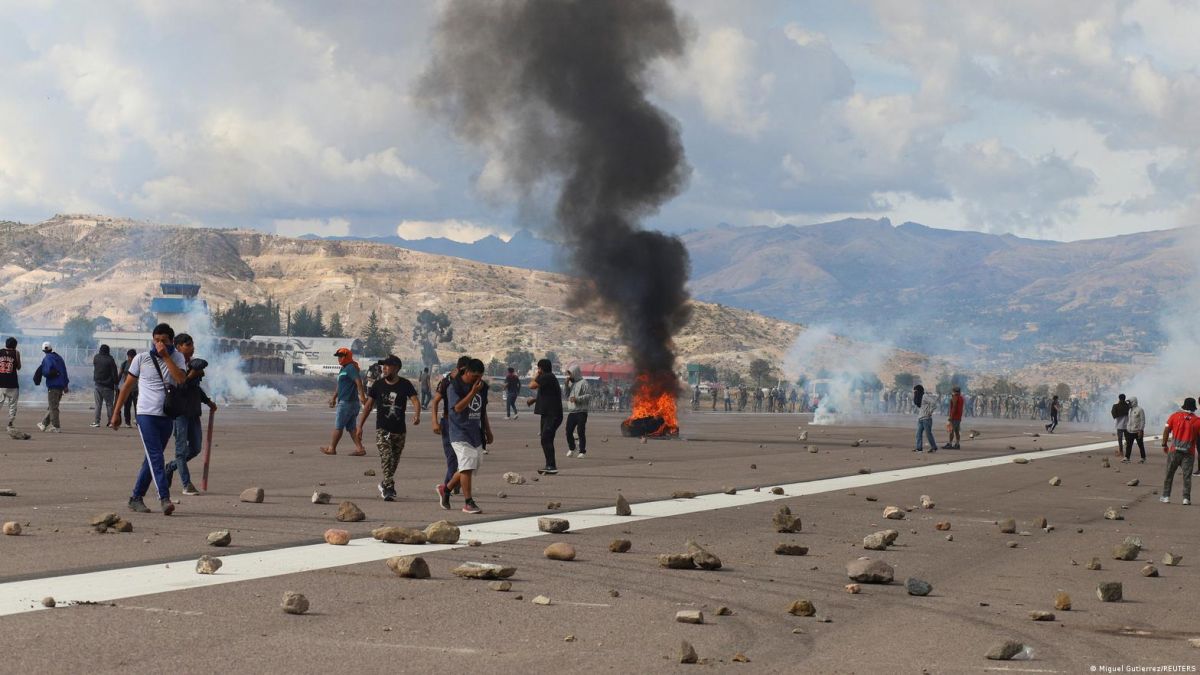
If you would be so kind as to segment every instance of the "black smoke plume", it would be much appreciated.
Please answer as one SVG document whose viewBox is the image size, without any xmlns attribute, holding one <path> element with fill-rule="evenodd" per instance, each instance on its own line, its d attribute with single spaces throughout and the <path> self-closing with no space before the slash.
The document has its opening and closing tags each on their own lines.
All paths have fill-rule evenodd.
<svg viewBox="0 0 1200 675">
<path fill-rule="evenodd" d="M 687 322 L 691 313 L 685 286 L 690 269 L 686 249 L 678 238 L 640 229 L 639 222 L 680 191 L 689 172 L 675 121 L 647 100 L 647 70 L 656 59 L 681 57 L 686 43 L 685 29 L 666 0 L 502 0 L 446 3 L 434 35 L 431 61 L 418 86 L 419 98 L 435 112 L 446 117 L 460 137 L 486 147 L 508 181 L 528 199 L 544 188 L 558 191 L 554 230 L 569 252 L 573 273 L 586 280 L 574 299 L 578 304 L 598 300 L 616 317 L 637 371 L 675 387 L 673 337 Z"/>
</svg>

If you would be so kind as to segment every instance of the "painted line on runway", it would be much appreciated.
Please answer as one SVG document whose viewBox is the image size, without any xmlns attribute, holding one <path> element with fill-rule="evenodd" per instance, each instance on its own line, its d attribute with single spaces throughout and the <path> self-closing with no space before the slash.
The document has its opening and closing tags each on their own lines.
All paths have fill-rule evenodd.
<svg viewBox="0 0 1200 675">
<path fill-rule="evenodd" d="M 334 546 L 323 543 L 221 556 L 223 565 L 217 574 L 203 575 L 195 573 L 195 557 L 163 564 L 143 565 L 100 571 L 24 580 L 0 584 L 0 616 L 43 610 L 40 599 L 50 595 L 60 606 L 83 602 L 103 603 L 128 598 L 254 580 L 385 560 L 391 557 L 466 548 L 466 542 L 475 539 L 486 545 L 547 535 L 536 527 L 539 516 L 527 516 L 460 526 L 462 543 L 451 545 L 402 545 L 385 543 L 369 538 L 354 539 L 347 546 Z M 1009 464 L 1021 456 L 1031 461 L 1113 448 L 1111 440 L 1084 445 L 936 464 L 778 485 L 784 489 L 784 495 L 773 495 L 769 490 L 706 494 L 690 499 L 673 499 L 633 504 L 634 516 L 616 516 L 611 506 L 550 515 L 570 520 L 572 531 L 765 503 L 799 497 L 986 468 Z"/>
</svg>

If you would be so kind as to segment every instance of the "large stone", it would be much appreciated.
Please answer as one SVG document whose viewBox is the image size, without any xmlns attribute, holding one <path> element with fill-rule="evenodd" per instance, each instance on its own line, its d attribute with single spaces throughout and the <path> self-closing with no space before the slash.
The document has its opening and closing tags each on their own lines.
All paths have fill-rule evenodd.
<svg viewBox="0 0 1200 675">
<path fill-rule="evenodd" d="M 296 615 L 300 615 L 306 613 L 310 606 L 307 598 L 302 594 L 295 592 L 289 591 L 284 594 L 281 605 L 282 610 L 286 613 Z"/>
<path fill-rule="evenodd" d="M 927 596 L 932 590 L 932 585 L 923 580 L 913 577 L 906 579 L 905 587 L 909 595 L 918 596 Z"/>
<path fill-rule="evenodd" d="M 435 544 L 454 544 L 458 542 L 460 538 L 460 529 L 452 522 L 444 520 L 440 520 L 429 525 L 424 529 L 424 534 L 428 543 Z"/>
<path fill-rule="evenodd" d="M 1008 640 L 991 648 L 986 654 L 986 658 L 990 660 L 1010 660 L 1025 649 L 1025 646 L 1020 642 L 1012 640 Z"/>
<path fill-rule="evenodd" d="M 539 531 L 550 533 L 562 533 L 567 532 L 570 528 L 570 524 L 568 520 L 559 518 L 545 517 L 539 517 L 537 521 Z"/>
<path fill-rule="evenodd" d="M 1110 506 L 1104 513 L 1104 518 L 1107 520 L 1124 520 L 1123 514 L 1121 514 L 1119 510 Z"/>
<path fill-rule="evenodd" d="M 684 664 L 695 664 L 698 660 L 698 656 L 693 646 L 687 641 L 685 640 L 680 642 L 679 655 L 679 663 Z"/>
<path fill-rule="evenodd" d="M 515 574 L 516 568 L 514 567 L 491 563 L 467 562 L 461 564 L 452 570 L 452 573 L 460 577 L 477 579 L 492 580 L 509 578 Z"/>
<path fill-rule="evenodd" d="M 690 540 L 687 543 L 688 550 L 696 566 L 702 569 L 709 570 L 715 570 L 722 568 L 722 561 L 715 555 L 705 549 L 695 542 Z"/>
<path fill-rule="evenodd" d="M 1060 486 L 1062 482 L 1058 476 L 1054 476 L 1049 479 L 1049 484 L 1052 486 Z"/>
<path fill-rule="evenodd" d="M 12 427 L 8 427 L 7 432 L 11 439 L 16 440 L 30 440 L 31 438 L 30 434 L 19 430 Z"/>
<path fill-rule="evenodd" d="M 927 509 L 931 509 L 935 507 L 935 503 L 929 495 L 921 495 L 920 500 L 920 504 L 922 508 Z"/>
<path fill-rule="evenodd" d="M 120 518 L 112 524 L 111 527 L 114 531 L 121 533 L 129 533 L 133 532 L 133 526 L 131 522 Z"/>
<path fill-rule="evenodd" d="M 114 513 L 101 513 L 91 519 L 90 524 L 94 527 L 102 527 L 107 528 L 116 522 L 120 518 Z"/>
<path fill-rule="evenodd" d="M 1102 565 L 1099 559 L 1100 558 L 1092 557 L 1086 565 L 1086 569 L 1094 571 L 1102 569 Z"/>
<path fill-rule="evenodd" d="M 3 534 L 10 536 L 19 536 L 22 532 L 22 528 L 19 522 L 13 521 L 8 521 L 3 524 Z"/>
<path fill-rule="evenodd" d="M 395 556 L 387 559 L 385 564 L 398 576 L 405 578 L 422 579 L 431 578 L 430 569 L 426 561 L 421 556 Z"/>
<path fill-rule="evenodd" d="M 1117 560 L 1131 561 L 1137 559 L 1141 548 L 1131 542 L 1124 542 L 1114 547 L 1112 557 Z"/>
<path fill-rule="evenodd" d="M 675 622 L 695 624 L 703 624 L 704 620 L 703 614 L 701 610 L 678 610 L 675 616 Z"/>
<path fill-rule="evenodd" d="M 324 537 L 325 542 L 331 545 L 343 546 L 348 544 L 351 536 L 347 530 L 334 528 L 325 530 Z"/>
<path fill-rule="evenodd" d="M 1168 552 L 1164 554 L 1162 562 L 1165 566 L 1177 566 L 1181 561 L 1183 556 L 1175 554 L 1171 552 Z"/>
<path fill-rule="evenodd" d="M 861 583 L 882 584 L 891 583 L 894 579 L 894 568 L 881 560 L 873 560 L 869 558 L 860 558 L 849 562 L 846 566 L 846 573 L 850 579 Z"/>
<path fill-rule="evenodd" d="M 1030 619 L 1034 621 L 1055 621 L 1056 618 L 1054 613 L 1048 611 L 1038 610 L 1034 610 L 1029 613 Z"/>
<path fill-rule="evenodd" d="M 197 561 L 195 570 L 199 574 L 204 574 L 208 575 L 215 574 L 223 564 L 220 558 L 213 557 L 208 555 L 202 555 Z"/>
<path fill-rule="evenodd" d="M 1123 590 L 1121 582 L 1113 582 L 1101 582 L 1097 588 L 1097 596 L 1103 602 L 1120 602 L 1123 598 Z"/>
<path fill-rule="evenodd" d="M 883 512 L 883 517 L 886 519 L 900 520 L 905 518 L 905 511 L 895 506 L 887 506 Z"/>
<path fill-rule="evenodd" d="M 793 515 L 789 507 L 781 505 L 772 518 L 772 524 L 776 532 L 781 533 L 791 533 L 800 532 L 802 528 L 801 519 L 797 516 Z"/>
<path fill-rule="evenodd" d="M 1156 567 L 1152 563 L 1148 563 L 1139 571 L 1143 577 L 1158 577 L 1159 573 Z"/>
<path fill-rule="evenodd" d="M 535 597 L 530 601 L 534 604 L 545 606 L 552 604 L 552 600 L 547 596 L 543 595 L 539 595 Z M 521 596 L 517 596 L 518 600 Z"/>
<path fill-rule="evenodd" d="M 258 487 L 252 487 L 246 489 L 241 493 L 239 498 L 241 502 L 252 503 L 262 503 L 265 497 L 265 493 L 263 489 Z"/>
<path fill-rule="evenodd" d="M 893 529 L 889 529 L 881 532 L 883 534 L 885 543 L 889 546 L 894 544 L 899 535 L 898 531 Z M 913 531 L 914 535 L 916 532 L 914 529 Z"/>
<path fill-rule="evenodd" d="M 622 494 L 618 494 L 616 499 L 615 510 L 616 515 L 621 516 L 628 516 L 632 515 L 631 507 L 628 502 Z"/>
<path fill-rule="evenodd" d="M 544 549 L 544 556 L 549 559 L 561 561 L 571 561 L 575 559 L 576 555 L 576 550 L 571 544 L 562 542 L 557 542 L 551 544 Z"/>
<path fill-rule="evenodd" d="M 354 503 L 350 501 L 343 501 L 339 506 L 335 519 L 340 522 L 359 522 L 365 520 L 365 513 Z"/>
<path fill-rule="evenodd" d="M 311 501 L 314 504 L 330 504 L 333 496 L 327 492 L 317 491 L 312 494 Z"/>
<path fill-rule="evenodd" d="M 998 525 L 1000 533 L 1011 534 L 1016 532 L 1016 523 L 1014 518 L 1008 518 L 998 522 Z"/>
<path fill-rule="evenodd" d="M 424 532 L 416 529 L 393 526 L 374 528 L 371 533 L 375 539 L 389 543 L 418 545 L 427 543 L 427 539 Z"/>
<path fill-rule="evenodd" d="M 1072 609 L 1072 604 L 1070 596 L 1066 592 L 1058 591 L 1055 596 L 1055 609 L 1061 611 L 1068 611 Z"/>
<path fill-rule="evenodd" d="M 1129 543 L 1134 545 L 1143 550 L 1147 548 L 1144 544 L 1142 539 L 1137 536 L 1128 536 L 1122 541 L 1125 543 Z"/>
<path fill-rule="evenodd" d="M 888 546 L 885 533 L 881 531 L 870 534 L 863 538 L 862 543 L 863 548 L 870 550 L 886 550 Z"/>
<path fill-rule="evenodd" d="M 788 543 L 777 543 L 774 549 L 774 553 L 778 555 L 799 556 L 807 555 L 809 549 L 805 546 Z"/>
<path fill-rule="evenodd" d="M 815 615 L 815 607 L 811 601 L 806 599 L 802 599 L 791 602 L 787 610 L 789 614 L 799 616 L 810 617 Z"/>
<path fill-rule="evenodd" d="M 506 483 L 516 485 L 524 484 L 526 480 L 521 474 L 514 472 L 507 472 L 502 476 Z"/>
<path fill-rule="evenodd" d="M 935 524 L 935 529 L 939 531 L 946 531 L 950 530 L 952 526 L 949 521 L 940 521 Z"/>
<path fill-rule="evenodd" d="M 506 592 L 510 591 L 512 587 L 512 583 L 507 580 L 500 580 L 498 581 L 493 581 L 489 582 L 488 587 L 490 590 L 500 592 Z"/>
<path fill-rule="evenodd" d="M 1048 520 L 1044 517 L 1040 517 L 1036 519 L 1030 524 L 1036 529 L 1046 529 L 1048 525 Z"/>
<path fill-rule="evenodd" d="M 695 564 L 693 557 L 689 554 L 658 554 L 657 559 L 661 567 L 673 569 L 695 569 Z"/>
<path fill-rule="evenodd" d="M 228 546 L 231 542 L 231 533 L 227 530 L 219 530 L 210 533 L 207 537 L 207 544 L 211 546 L 220 547 Z"/>
<path fill-rule="evenodd" d="M 609 546 L 609 551 L 616 553 L 624 553 L 631 550 L 631 541 L 624 539 L 618 539 L 612 541 Z"/>
</svg>

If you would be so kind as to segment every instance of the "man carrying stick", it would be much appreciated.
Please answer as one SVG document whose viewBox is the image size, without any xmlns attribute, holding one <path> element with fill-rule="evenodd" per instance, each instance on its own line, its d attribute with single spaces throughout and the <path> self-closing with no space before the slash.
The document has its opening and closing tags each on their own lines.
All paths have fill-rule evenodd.
<svg viewBox="0 0 1200 675">
<path fill-rule="evenodd" d="M 206 394 L 200 386 L 208 363 L 204 359 L 194 358 L 194 342 L 190 335 L 182 333 L 174 337 L 175 348 L 184 356 L 186 364 L 186 379 L 183 385 L 179 387 L 183 394 L 185 412 L 174 420 L 175 459 L 165 465 L 166 484 L 171 485 L 174 473 L 178 471 L 183 487 L 183 495 L 196 496 L 202 493 L 193 485 L 187 463 L 199 455 L 202 447 L 202 405 L 207 405 L 212 412 L 218 407 Z"/>
</svg>

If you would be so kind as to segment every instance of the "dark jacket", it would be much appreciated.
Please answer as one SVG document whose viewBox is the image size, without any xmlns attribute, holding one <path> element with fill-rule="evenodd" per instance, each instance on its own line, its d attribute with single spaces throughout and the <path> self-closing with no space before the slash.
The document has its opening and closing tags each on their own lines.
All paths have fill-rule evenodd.
<svg viewBox="0 0 1200 675">
<path fill-rule="evenodd" d="M 201 383 L 207 363 L 200 359 L 192 359 L 188 369 L 189 375 L 193 372 L 200 373 L 194 377 L 189 377 L 180 388 L 183 395 L 184 407 L 183 417 L 193 418 L 202 416 L 202 405 L 206 405 L 211 401 L 201 387 Z"/>
<path fill-rule="evenodd" d="M 560 384 L 556 376 L 551 373 L 539 373 L 536 379 L 538 386 L 534 410 L 535 414 L 539 415 L 563 417 L 562 393 Z"/>
<path fill-rule="evenodd" d="M 123 385 L 127 378 L 128 372 L 130 365 L 130 361 L 127 359 L 121 363 L 118 379 L 118 388 Z M 132 395 L 136 395 L 138 391 L 138 381 L 135 377 L 130 391 Z"/>
<path fill-rule="evenodd" d="M 118 372 L 117 364 L 111 354 L 99 353 L 93 358 L 94 373 L 93 377 L 94 385 L 98 388 L 112 389 L 117 386 Z"/>
</svg>

